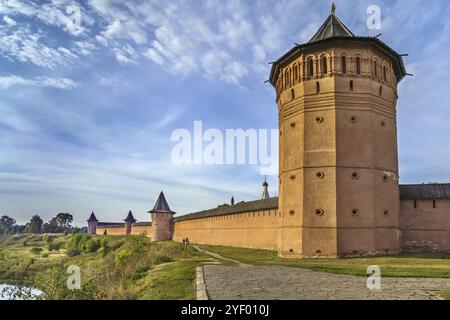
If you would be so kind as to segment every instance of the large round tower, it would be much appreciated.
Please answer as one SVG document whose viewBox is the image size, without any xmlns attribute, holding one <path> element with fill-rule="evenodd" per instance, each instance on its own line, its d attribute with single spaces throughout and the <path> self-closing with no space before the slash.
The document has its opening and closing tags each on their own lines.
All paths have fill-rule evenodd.
<svg viewBox="0 0 450 320">
<path fill-rule="evenodd" d="M 269 82 L 276 88 L 276 97 L 279 113 L 279 253 L 283 256 L 302 257 L 325 256 L 332 257 L 362 254 L 391 253 L 400 252 L 398 163 L 396 118 L 397 84 L 406 74 L 401 56 L 377 38 L 356 36 L 336 17 L 334 5 L 331 14 L 308 43 L 296 46 L 273 64 Z"/>
</svg>

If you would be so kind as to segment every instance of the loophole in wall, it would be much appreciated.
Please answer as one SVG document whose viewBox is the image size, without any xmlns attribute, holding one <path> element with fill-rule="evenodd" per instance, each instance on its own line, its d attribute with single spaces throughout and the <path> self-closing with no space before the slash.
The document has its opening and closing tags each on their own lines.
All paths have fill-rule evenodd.
<svg viewBox="0 0 450 320">
<path fill-rule="evenodd" d="M 352 216 L 358 216 L 360 213 L 358 209 L 353 209 L 352 212 Z"/>
<path fill-rule="evenodd" d="M 290 125 L 290 126 L 293 130 L 296 126 L 296 123 L 294 122 L 293 121 Z"/>
<path fill-rule="evenodd" d="M 315 118 L 315 121 L 318 123 L 322 123 L 324 120 L 324 118 L 320 116 L 319 116 Z"/>
<path fill-rule="evenodd" d="M 291 181 L 295 181 L 296 180 L 296 176 L 295 175 L 291 175 L 290 178 Z"/>
<path fill-rule="evenodd" d="M 355 180 L 359 178 L 359 173 L 357 172 L 352 172 L 351 176 L 353 180 L 354 179 Z"/>
<path fill-rule="evenodd" d="M 358 118 L 356 116 L 352 116 L 351 115 L 350 120 L 352 123 L 357 123 L 358 122 Z"/>
<path fill-rule="evenodd" d="M 290 210 L 289 214 L 292 216 L 295 215 L 295 210 Z"/>
<path fill-rule="evenodd" d="M 315 212 L 316 215 L 319 216 L 323 216 L 324 214 L 324 210 L 322 209 L 316 209 Z"/>
<path fill-rule="evenodd" d="M 382 126 L 380 127 L 385 127 L 386 126 L 386 122 L 385 121 L 381 121 L 380 125 Z"/>
<path fill-rule="evenodd" d="M 323 179 L 325 175 L 324 176 L 324 172 L 320 171 L 319 171 L 317 172 L 316 173 L 316 177 L 319 179 Z"/>
<path fill-rule="evenodd" d="M 383 212 L 384 216 L 388 216 L 389 214 L 389 210 L 385 209 L 387 210 L 384 210 L 384 214 Z"/>
</svg>

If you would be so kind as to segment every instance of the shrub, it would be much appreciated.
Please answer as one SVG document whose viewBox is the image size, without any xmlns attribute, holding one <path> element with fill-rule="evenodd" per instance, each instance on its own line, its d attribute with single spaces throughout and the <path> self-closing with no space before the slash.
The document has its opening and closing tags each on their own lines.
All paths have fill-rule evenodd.
<svg viewBox="0 0 450 320">
<path fill-rule="evenodd" d="M 50 235 L 45 235 L 42 237 L 43 238 L 41 239 L 47 243 L 52 243 L 54 239 L 54 236 Z"/>
<path fill-rule="evenodd" d="M 63 234 L 65 235 L 63 236 L 67 236 L 69 233 L 68 229 L 67 231 L 66 229 Z"/>
<path fill-rule="evenodd" d="M 44 258 L 48 258 L 49 256 L 49 254 L 47 253 L 45 253 L 41 256 Z"/>
<path fill-rule="evenodd" d="M 31 250 L 32 253 L 37 254 L 38 254 L 43 251 L 43 249 L 39 247 L 33 247 Z"/>
<path fill-rule="evenodd" d="M 73 257 L 81 254 L 80 250 L 76 247 L 74 248 L 68 248 L 67 250 L 67 254 L 69 257 Z"/>
<path fill-rule="evenodd" d="M 58 251 L 60 248 L 59 244 L 53 242 L 49 242 L 51 243 L 48 243 L 48 251 Z"/>
<path fill-rule="evenodd" d="M 100 245 L 102 249 L 103 255 L 106 255 L 108 253 L 109 249 L 109 242 L 107 238 L 102 238 L 100 241 Z"/>
<path fill-rule="evenodd" d="M 90 239 L 82 243 L 82 248 L 83 252 L 90 253 L 95 252 L 98 250 L 99 246 L 99 241 L 95 239 Z"/>
</svg>

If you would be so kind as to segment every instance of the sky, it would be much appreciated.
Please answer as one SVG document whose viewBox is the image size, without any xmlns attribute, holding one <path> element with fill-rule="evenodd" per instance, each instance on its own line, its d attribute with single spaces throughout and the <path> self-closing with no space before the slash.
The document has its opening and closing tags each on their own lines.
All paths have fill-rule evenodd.
<svg viewBox="0 0 450 320">
<path fill-rule="evenodd" d="M 38 214 L 46 221 L 60 212 L 72 212 L 75 224 L 82 226 L 93 210 L 102 221 L 123 220 L 130 209 L 137 220 L 146 221 L 160 191 L 164 192 L 171 208 L 179 215 L 213 207 L 229 201 L 233 195 L 237 201 L 257 200 L 264 179 L 257 165 L 175 165 L 170 156 L 175 143 L 170 137 L 177 128 L 193 131 L 194 121 L 202 121 L 204 128 L 231 129 L 276 129 L 278 124 L 274 89 L 266 83 L 270 70 L 268 62 L 276 60 L 296 43 L 308 42 L 330 13 L 331 1 L 303 0 L 136 0 L 38 1 L 0 0 L 0 214 L 12 215 L 20 224 L 28 221 L 32 214 Z M 400 183 L 450 182 L 450 94 L 448 77 L 450 73 L 450 2 L 445 0 L 421 1 L 352 1 L 336 1 L 336 15 L 357 35 L 375 35 L 382 33 L 381 39 L 400 53 L 408 53 L 405 62 L 407 70 L 414 77 L 407 77 L 399 84 L 398 125 Z M 367 28 L 367 9 L 372 4 L 381 8 L 381 31 Z M 272 196 L 277 195 L 277 177 L 268 176 L 269 190 Z"/>
</svg>

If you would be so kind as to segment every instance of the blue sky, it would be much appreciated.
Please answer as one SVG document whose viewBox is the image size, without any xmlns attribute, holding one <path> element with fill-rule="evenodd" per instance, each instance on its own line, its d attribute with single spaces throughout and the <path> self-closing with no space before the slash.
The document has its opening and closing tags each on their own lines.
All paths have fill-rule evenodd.
<svg viewBox="0 0 450 320">
<path fill-rule="evenodd" d="M 212 207 L 228 201 L 233 196 L 239 201 L 257 199 L 263 179 L 256 165 L 210 166 L 204 165 L 176 166 L 171 163 L 171 133 L 178 128 L 192 129 L 194 120 L 202 120 L 204 128 L 262 128 L 277 128 L 277 113 L 273 87 L 264 83 L 270 71 L 269 61 L 273 61 L 297 43 L 308 41 L 329 14 L 331 2 L 290 0 L 232 1 L 211 0 L 135 1 L 92 0 L 79 2 L 62 0 L 38 1 L 0 0 L 0 213 L 14 216 L 21 224 L 37 213 L 47 220 L 60 211 L 75 214 L 75 222 L 81 226 L 93 210 L 101 220 L 122 220 L 130 208 L 138 220 L 149 220 L 148 214 L 160 190 L 164 190 L 172 209 L 180 214 Z M 450 182 L 450 105 L 449 75 L 450 67 L 450 5 L 448 1 L 346 1 L 336 1 L 337 14 L 356 35 L 372 35 L 382 33 L 381 39 L 401 53 L 410 53 L 405 61 L 408 70 L 415 77 L 408 77 L 399 85 L 398 126 L 401 183 Z M 367 7 L 372 4 L 381 7 L 382 30 L 370 30 L 366 27 Z M 76 27 L 68 21 L 67 7 L 75 4 L 81 9 L 80 26 Z M 269 177 L 271 195 L 276 195 L 276 177 Z"/>
</svg>

